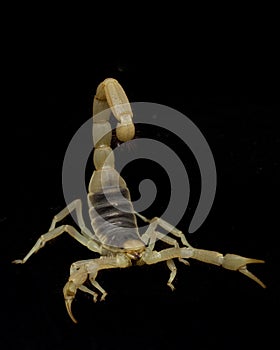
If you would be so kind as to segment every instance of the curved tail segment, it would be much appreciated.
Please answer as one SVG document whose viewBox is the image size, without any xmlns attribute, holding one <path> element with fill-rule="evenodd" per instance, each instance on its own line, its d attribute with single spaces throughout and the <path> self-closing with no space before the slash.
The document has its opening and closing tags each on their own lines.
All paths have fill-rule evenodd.
<svg viewBox="0 0 280 350">
<path fill-rule="evenodd" d="M 114 155 L 111 148 L 112 132 L 110 121 L 111 112 L 117 120 L 116 134 L 118 139 L 124 142 L 133 139 L 135 132 L 135 128 L 132 120 L 133 115 L 129 101 L 123 89 L 116 79 L 108 78 L 103 81 L 97 88 L 93 104 L 93 123 L 94 163 L 96 171 L 90 182 L 89 192 L 93 192 L 100 191 L 101 172 L 106 183 L 106 179 L 108 176 L 108 186 L 114 186 L 127 187 L 116 171 L 109 169 L 115 169 L 115 164 Z"/>
<path fill-rule="evenodd" d="M 132 120 L 133 116 L 129 101 L 123 89 L 116 79 L 108 78 L 103 81 L 97 88 L 93 104 L 93 132 L 94 154 L 93 158 L 95 169 L 91 178 L 88 189 L 88 197 L 89 213 L 92 227 L 99 241 L 106 245 L 116 248 L 122 247 L 126 241 L 140 240 L 138 229 L 130 194 L 125 181 L 115 168 L 115 164 L 114 153 L 111 148 L 112 132 L 112 128 L 110 123 L 111 113 L 116 118 L 117 122 L 116 131 L 116 135 L 119 140 L 124 142 L 133 139 L 135 134 L 135 128 Z"/>
<path fill-rule="evenodd" d="M 94 98 L 93 109 L 93 116 L 107 109 L 110 116 L 110 108 L 113 114 L 118 121 L 116 132 L 119 140 L 124 142 L 133 139 L 135 132 L 135 128 L 132 119 L 133 115 L 129 101 L 122 87 L 118 82 L 118 81 L 112 78 L 107 78 L 97 87 L 96 94 Z"/>
</svg>

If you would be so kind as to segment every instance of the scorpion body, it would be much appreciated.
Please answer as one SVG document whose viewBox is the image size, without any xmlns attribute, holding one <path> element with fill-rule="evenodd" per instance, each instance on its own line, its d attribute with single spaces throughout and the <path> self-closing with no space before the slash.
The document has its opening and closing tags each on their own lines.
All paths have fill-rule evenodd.
<svg viewBox="0 0 280 350">
<path fill-rule="evenodd" d="M 98 87 L 94 98 L 93 109 L 93 131 L 94 153 L 93 159 L 95 168 L 88 187 L 88 198 L 89 216 L 91 221 L 92 231 L 87 228 L 83 219 L 81 199 L 75 200 L 53 218 L 49 231 L 41 236 L 24 258 L 12 262 L 23 264 L 48 241 L 53 239 L 65 232 L 92 251 L 99 254 L 99 258 L 77 261 L 71 265 L 69 278 L 63 290 L 66 307 L 69 315 L 73 321 L 77 322 L 72 313 L 71 305 L 78 289 L 93 296 L 93 300 L 97 301 L 98 293 L 88 288 L 84 283 L 89 279 L 93 287 L 101 293 L 101 301 L 105 298 L 107 293 L 96 280 L 99 270 L 115 268 L 124 268 L 134 265 L 153 264 L 165 261 L 171 272 L 167 284 L 173 291 L 173 282 L 177 270 L 174 262 L 174 258 L 187 265 L 189 258 L 220 266 L 230 270 L 238 271 L 255 281 L 265 289 L 263 282 L 247 270 L 247 264 L 254 263 L 263 263 L 264 261 L 231 254 L 224 255 L 218 252 L 195 248 L 190 245 L 182 231 L 160 218 L 156 217 L 150 220 L 135 212 L 130 198 L 130 194 L 125 181 L 115 169 L 113 152 L 111 148 L 112 130 L 110 122 L 111 112 L 117 120 L 116 133 L 117 139 L 123 142 L 133 139 L 135 132 L 132 110 L 126 95 L 120 84 L 114 79 L 110 78 L 104 80 Z M 71 211 L 76 211 L 80 232 L 70 225 L 63 225 L 56 227 L 56 224 L 66 217 Z M 137 224 L 136 215 L 149 225 L 145 233 L 140 236 Z M 154 249 L 157 239 L 162 241 L 171 247 L 158 251 Z M 158 226 L 165 230 L 166 235 L 157 230 Z"/>
<path fill-rule="evenodd" d="M 125 247 L 129 241 L 138 241 L 141 246 L 141 240 L 136 222 L 136 218 L 133 210 L 132 203 L 127 203 L 130 199 L 129 191 L 127 189 L 123 189 L 120 194 L 118 191 L 110 190 L 103 192 L 92 194 L 90 193 L 88 197 L 89 198 L 90 206 L 89 214 L 91 219 L 91 224 L 97 237 L 104 246 L 108 246 L 108 248 L 113 249 L 113 247 Z M 112 205 L 111 202 L 117 203 L 118 208 Z M 130 230 L 125 230 L 125 235 L 123 228 L 126 228 Z M 123 195 L 127 199 L 123 200 Z M 106 199 L 110 197 L 110 202 Z"/>
<path fill-rule="evenodd" d="M 114 164 L 114 159 L 111 147 L 111 143 L 112 135 L 111 126 L 109 122 L 110 114 L 106 113 L 109 107 L 107 101 L 113 107 L 112 110 L 116 118 L 119 122 L 116 131 L 117 136 L 120 141 L 127 141 L 132 139 L 135 133 L 132 121 L 132 113 L 129 102 L 122 88 L 116 80 L 111 79 L 107 79 L 97 87 L 97 93 L 94 99 L 93 116 L 93 140 L 95 145 L 94 160 L 95 170 L 89 183 L 88 198 L 89 214 L 93 230 L 104 248 L 108 247 L 108 252 L 120 251 L 119 249 L 135 250 L 135 244 L 142 248 L 145 246 L 140 237 L 137 225 L 135 213 L 131 202 L 130 193 L 124 180 L 115 169 Z"/>
</svg>

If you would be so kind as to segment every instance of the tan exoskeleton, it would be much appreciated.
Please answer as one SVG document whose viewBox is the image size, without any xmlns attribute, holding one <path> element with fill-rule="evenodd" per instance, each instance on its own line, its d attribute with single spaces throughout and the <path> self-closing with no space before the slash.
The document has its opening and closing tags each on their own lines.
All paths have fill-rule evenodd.
<svg viewBox="0 0 280 350">
<path fill-rule="evenodd" d="M 172 282 L 176 274 L 176 267 L 173 259 L 177 259 L 188 265 L 187 259 L 192 258 L 203 262 L 221 266 L 230 270 L 238 271 L 255 281 L 264 288 L 266 287 L 257 277 L 247 270 L 247 264 L 254 263 L 263 263 L 264 261 L 231 254 L 223 255 L 214 251 L 198 249 L 191 246 L 183 233 L 164 220 L 156 217 L 149 220 L 134 211 L 130 198 L 130 194 L 125 182 L 114 166 L 114 159 L 111 147 L 112 130 L 109 122 L 111 111 L 117 120 L 116 134 L 118 139 L 125 142 L 134 138 L 135 130 L 132 118 L 132 110 L 126 95 L 119 83 L 114 79 L 109 78 L 105 80 L 98 86 L 93 105 L 93 137 L 95 149 L 94 154 L 94 162 L 95 168 L 89 184 L 88 193 L 89 216 L 94 234 L 85 225 L 82 213 L 81 199 L 75 200 L 53 218 L 49 231 L 41 236 L 33 247 L 22 260 L 15 260 L 14 263 L 24 263 L 48 241 L 53 239 L 65 232 L 92 251 L 99 254 L 100 258 L 78 261 L 72 264 L 70 270 L 70 276 L 63 290 L 67 310 L 72 320 L 76 322 L 71 310 L 71 305 L 76 293 L 77 289 L 91 294 L 96 302 L 99 294 L 84 285 L 88 278 L 93 286 L 101 293 L 101 301 L 108 295 L 96 280 L 99 270 L 115 268 L 124 268 L 134 265 L 153 264 L 165 261 L 171 272 L 167 283 L 170 288 L 174 289 Z M 81 233 L 76 230 L 72 225 L 55 226 L 75 209 Z M 136 215 L 149 224 L 148 229 L 141 237 L 137 226 Z M 167 244 L 171 247 L 157 252 L 154 248 L 158 239 Z M 171 237 L 158 231 L 156 227 L 160 227 L 173 236 Z M 176 238 L 181 240 L 182 248 Z"/>
</svg>

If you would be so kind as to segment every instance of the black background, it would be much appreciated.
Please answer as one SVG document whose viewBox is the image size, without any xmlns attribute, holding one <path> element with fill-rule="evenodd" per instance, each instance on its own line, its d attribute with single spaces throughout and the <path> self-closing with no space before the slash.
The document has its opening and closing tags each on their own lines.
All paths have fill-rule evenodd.
<svg viewBox="0 0 280 350">
<path fill-rule="evenodd" d="M 181 33 L 181 40 L 174 42 L 175 30 L 162 33 L 156 25 L 152 36 L 145 34 L 129 39 L 116 28 L 109 37 L 102 32 L 103 27 L 87 31 L 87 38 L 76 33 L 77 24 L 69 20 L 68 26 L 53 29 L 52 17 L 40 24 L 39 16 L 32 26 L 25 23 L 9 40 L 7 59 L 3 70 L 7 78 L 3 135 L 1 139 L 2 177 L 2 194 L 0 218 L 1 242 L 1 320 L 1 341 L 3 349 L 121 349 L 159 349 L 163 347 L 177 349 L 202 349 L 271 348 L 277 338 L 277 309 L 279 305 L 279 255 L 277 243 L 279 204 L 279 151 L 280 139 L 278 126 L 279 112 L 279 66 L 274 43 L 270 36 L 261 34 L 256 22 L 246 34 L 227 31 L 221 28 L 215 33 Z M 22 266 L 10 264 L 12 260 L 23 257 L 42 233 L 46 232 L 53 216 L 65 206 L 62 190 L 61 173 L 63 158 L 69 141 L 81 124 L 90 118 L 93 98 L 97 85 L 108 76 L 118 79 L 132 102 L 146 101 L 164 104 L 176 109 L 190 118 L 199 128 L 208 141 L 215 159 L 218 177 L 217 192 L 210 214 L 199 230 L 187 238 L 195 247 L 239 254 L 266 260 L 266 265 L 250 265 L 250 269 L 268 285 L 265 290 L 241 274 L 193 261 L 189 268 L 177 263 L 178 272 L 173 293 L 166 285 L 169 272 L 164 264 L 101 272 L 98 280 L 109 293 L 105 302 L 94 304 L 89 296 L 79 292 L 73 304 L 73 311 L 79 323 L 75 326 L 66 313 L 62 292 L 72 262 L 93 257 L 91 252 L 66 235 L 54 240 Z M 166 187 L 159 169 L 148 164 L 152 177 L 156 179 L 162 196 L 146 215 L 150 217 L 160 215 Z M 133 197 L 137 198 L 137 181 L 142 170 L 145 177 L 149 175 L 144 163 L 127 170 L 125 175 Z M 182 219 L 178 227 L 186 233 L 192 212 L 191 208 Z M 164 133 L 159 133 L 159 139 L 163 142 L 168 139 L 180 153 L 180 143 Z M 190 155 L 181 153 L 183 164 L 192 164 Z M 190 179 L 196 184 L 198 175 L 192 167 Z M 139 130 L 139 137 L 149 131 Z M 70 217 L 65 222 L 72 222 Z"/>
</svg>

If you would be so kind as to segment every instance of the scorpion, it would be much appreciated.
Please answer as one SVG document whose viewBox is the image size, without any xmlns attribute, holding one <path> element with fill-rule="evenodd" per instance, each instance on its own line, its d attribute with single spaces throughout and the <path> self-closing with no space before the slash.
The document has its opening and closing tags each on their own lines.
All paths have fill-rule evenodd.
<svg viewBox="0 0 280 350">
<path fill-rule="evenodd" d="M 93 296 L 94 303 L 98 300 L 98 290 L 101 294 L 100 300 L 104 300 L 107 293 L 96 280 L 99 271 L 106 269 L 123 268 L 138 265 L 148 265 L 165 262 L 170 271 L 170 275 L 167 284 L 174 291 L 173 281 L 176 275 L 177 269 L 173 259 L 177 259 L 183 263 L 189 265 L 188 259 L 195 259 L 202 262 L 219 266 L 229 270 L 238 271 L 265 288 L 265 284 L 247 269 L 247 264 L 256 263 L 264 263 L 264 261 L 232 254 L 223 255 L 219 252 L 195 248 L 189 244 L 184 233 L 163 219 L 158 217 L 148 219 L 135 211 L 132 204 L 129 190 L 125 181 L 115 168 L 111 145 L 112 137 L 112 128 L 109 121 L 112 115 L 117 119 L 116 136 L 120 142 L 125 142 L 133 139 L 135 135 L 135 127 L 133 123 L 133 115 L 130 103 L 122 87 L 116 79 L 108 78 L 98 85 L 93 103 L 93 128 L 94 152 L 93 159 L 95 168 L 89 183 L 87 196 L 89 211 L 89 215 L 93 232 L 85 226 L 82 211 L 82 203 L 80 199 L 76 199 L 69 204 L 53 218 L 48 232 L 40 236 L 36 243 L 22 260 L 14 260 L 13 263 L 23 264 L 49 241 L 66 232 L 73 238 L 93 252 L 101 255 L 96 258 L 74 262 L 70 268 L 70 276 L 63 289 L 64 298 L 67 311 L 73 322 L 78 323 L 70 308 L 78 289 Z M 72 212 L 76 213 L 78 225 L 81 231 L 70 225 L 55 226 Z M 137 224 L 137 216 L 149 226 L 141 236 Z M 155 247 L 157 239 L 167 244 L 168 248 L 157 251 Z M 95 291 L 88 288 L 84 283 L 89 280 Z M 158 228 L 164 229 L 167 233 L 163 234 Z"/>
</svg>

